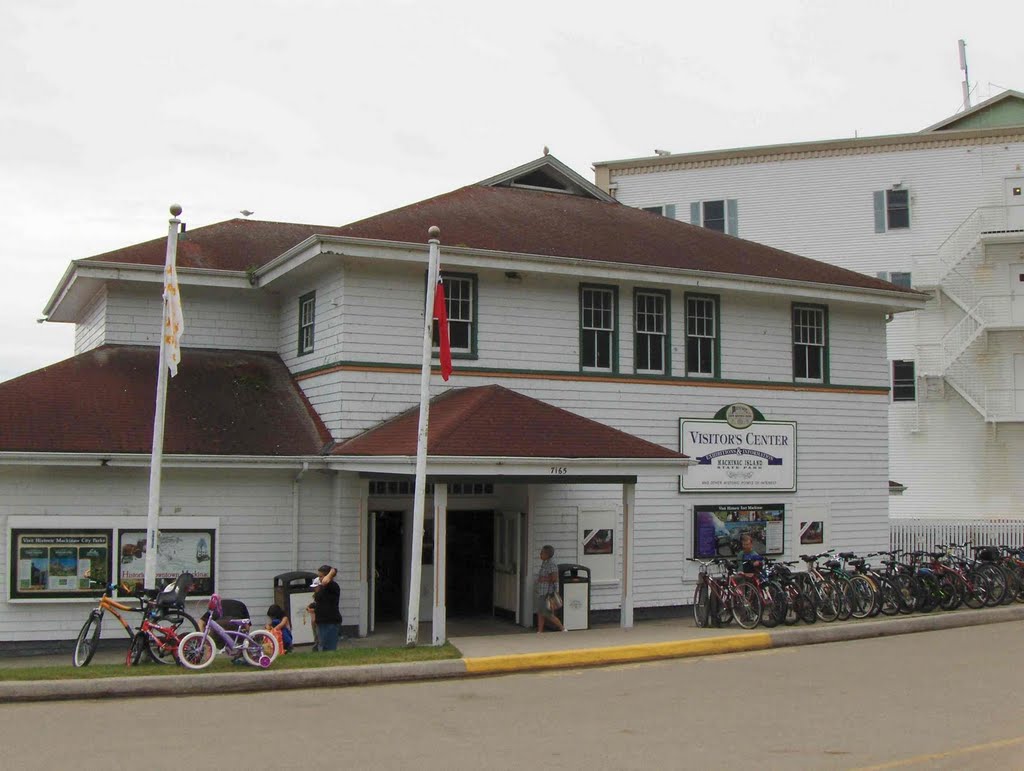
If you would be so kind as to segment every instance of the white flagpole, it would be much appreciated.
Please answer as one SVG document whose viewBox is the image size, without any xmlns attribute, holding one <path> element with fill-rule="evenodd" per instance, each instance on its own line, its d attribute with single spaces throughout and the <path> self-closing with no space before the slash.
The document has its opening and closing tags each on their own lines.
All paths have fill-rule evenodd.
<svg viewBox="0 0 1024 771">
<path fill-rule="evenodd" d="M 415 646 L 418 638 L 424 520 L 429 401 L 429 391 L 432 357 L 432 336 L 434 303 L 439 267 L 439 239 L 440 231 L 437 226 L 431 226 L 428 231 L 429 240 L 428 276 L 425 308 L 417 444 L 410 581 L 408 609 L 407 646 Z"/>
<path fill-rule="evenodd" d="M 161 323 L 158 372 L 151 461 L 146 541 L 147 545 L 144 572 L 144 588 L 155 589 L 158 546 L 161 478 L 168 371 L 165 336 L 169 310 L 167 301 L 165 298 Z M 167 270 L 175 265 L 178 230 L 180 225 L 178 217 L 182 211 L 181 206 L 173 205 L 169 208 L 173 218 L 169 219 L 165 272 L 165 282 Z"/>
</svg>

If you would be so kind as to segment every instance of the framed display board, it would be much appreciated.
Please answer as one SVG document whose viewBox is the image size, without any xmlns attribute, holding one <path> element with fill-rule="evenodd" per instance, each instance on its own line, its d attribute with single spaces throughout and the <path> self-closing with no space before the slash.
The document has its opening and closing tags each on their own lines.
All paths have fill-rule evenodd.
<svg viewBox="0 0 1024 771">
<path fill-rule="evenodd" d="M 694 557 L 701 558 L 738 555 L 741 551 L 740 540 L 745 534 L 752 538 L 752 550 L 764 556 L 782 555 L 785 550 L 785 504 L 734 504 L 694 505 L 693 510 L 694 534 Z"/>
<path fill-rule="evenodd" d="M 156 575 L 158 586 L 166 583 L 184 572 L 192 573 L 196 581 L 193 593 L 199 595 L 207 595 L 215 592 L 214 577 L 216 534 L 215 529 L 166 529 L 160 528 Z M 146 530 L 118 530 L 119 573 L 117 582 L 119 586 L 122 582 L 133 588 L 142 582 L 144 577 L 146 546 Z"/>
<path fill-rule="evenodd" d="M 111 579 L 113 531 L 109 529 L 66 528 L 56 529 L 29 529 L 12 529 L 10 539 L 11 599 L 60 599 L 95 596 L 103 591 Z"/>
</svg>

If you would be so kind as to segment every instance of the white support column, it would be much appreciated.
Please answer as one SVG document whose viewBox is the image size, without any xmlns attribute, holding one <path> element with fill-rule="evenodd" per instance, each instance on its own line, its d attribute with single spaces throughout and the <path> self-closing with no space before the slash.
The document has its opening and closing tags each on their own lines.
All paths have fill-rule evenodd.
<svg viewBox="0 0 1024 771">
<path fill-rule="evenodd" d="M 633 625 L 633 585 L 634 579 L 633 572 L 634 552 L 633 554 L 634 533 L 635 483 L 623 483 L 623 533 L 620 625 L 624 629 L 631 629 Z"/>
<path fill-rule="evenodd" d="M 359 479 L 359 499 L 358 508 L 359 534 L 359 628 L 358 635 L 365 638 L 369 632 L 369 577 L 370 550 L 374 547 L 371 539 L 372 531 L 369 521 L 368 502 L 369 479 Z"/>
<path fill-rule="evenodd" d="M 432 620 L 432 645 L 441 647 L 446 641 L 446 551 L 447 507 L 448 489 L 447 484 L 435 483 L 433 499 L 434 511 L 434 577 Z"/>
</svg>

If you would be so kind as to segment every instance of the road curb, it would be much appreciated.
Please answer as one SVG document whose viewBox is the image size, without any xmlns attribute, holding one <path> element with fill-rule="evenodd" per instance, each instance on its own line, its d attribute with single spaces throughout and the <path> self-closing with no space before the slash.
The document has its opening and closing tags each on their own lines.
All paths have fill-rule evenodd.
<svg viewBox="0 0 1024 771">
<path fill-rule="evenodd" d="M 872 638 L 1024 620 L 1024 604 L 980 610 L 962 610 L 871 621 L 842 622 L 675 641 L 444 660 L 257 672 L 251 670 L 235 673 L 204 673 L 143 677 L 122 677 L 79 680 L 0 681 L 0 703 L 95 699 L 181 696 L 351 686 L 507 674 L 511 673 L 612 665 L 633 662 L 715 655 Z"/>
<path fill-rule="evenodd" d="M 599 648 L 562 650 L 537 653 L 470 658 L 464 659 L 468 675 L 486 675 L 539 670 L 606 665 L 638 661 L 700 656 L 767 649 L 773 646 L 770 635 L 764 632 L 743 634 L 659 643 L 649 643 Z"/>
</svg>

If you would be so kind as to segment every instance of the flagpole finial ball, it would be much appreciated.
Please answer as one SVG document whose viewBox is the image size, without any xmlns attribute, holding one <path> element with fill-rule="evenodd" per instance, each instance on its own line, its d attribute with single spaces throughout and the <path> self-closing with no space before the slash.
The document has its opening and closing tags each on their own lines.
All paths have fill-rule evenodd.
<svg viewBox="0 0 1024 771">
<path fill-rule="evenodd" d="M 439 238 L 440 230 L 438 226 L 431 226 L 428 230 L 428 236 L 433 239 Z"/>
<path fill-rule="evenodd" d="M 175 217 L 179 216 L 182 212 L 182 207 L 177 204 L 172 204 L 170 207 L 170 213 Z"/>
</svg>

